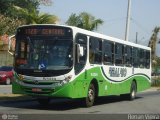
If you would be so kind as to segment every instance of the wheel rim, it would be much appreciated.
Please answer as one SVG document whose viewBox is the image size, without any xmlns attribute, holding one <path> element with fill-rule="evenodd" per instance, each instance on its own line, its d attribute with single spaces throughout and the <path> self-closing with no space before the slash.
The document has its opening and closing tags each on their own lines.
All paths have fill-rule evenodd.
<svg viewBox="0 0 160 120">
<path fill-rule="evenodd" d="M 136 95 L 136 87 L 137 86 L 133 85 L 131 94 L 131 98 L 134 99 Z"/>
<path fill-rule="evenodd" d="M 92 102 L 94 99 L 94 93 L 93 89 L 89 89 L 88 96 L 90 102 Z"/>
<path fill-rule="evenodd" d="M 131 94 L 132 98 L 135 98 L 135 94 L 136 94 L 134 89 Z"/>
</svg>

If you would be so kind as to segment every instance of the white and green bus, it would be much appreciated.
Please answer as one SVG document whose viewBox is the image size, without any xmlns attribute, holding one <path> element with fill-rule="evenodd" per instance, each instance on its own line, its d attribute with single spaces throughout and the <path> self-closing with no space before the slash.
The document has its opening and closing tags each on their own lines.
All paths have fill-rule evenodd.
<svg viewBox="0 0 160 120">
<path fill-rule="evenodd" d="M 122 40 L 97 33 L 81 29 L 76 27 L 57 25 L 48 25 L 28 25 L 19 27 L 17 30 L 15 38 L 16 38 L 16 44 L 14 56 L 14 80 L 12 84 L 12 92 L 15 94 L 23 94 L 32 96 L 37 98 L 38 102 L 42 104 L 48 104 L 51 98 L 82 98 L 85 103 L 86 107 L 94 106 L 95 98 L 100 96 L 121 95 L 133 100 L 138 92 L 148 89 L 150 87 L 151 79 L 151 49 L 147 47 Z"/>
</svg>

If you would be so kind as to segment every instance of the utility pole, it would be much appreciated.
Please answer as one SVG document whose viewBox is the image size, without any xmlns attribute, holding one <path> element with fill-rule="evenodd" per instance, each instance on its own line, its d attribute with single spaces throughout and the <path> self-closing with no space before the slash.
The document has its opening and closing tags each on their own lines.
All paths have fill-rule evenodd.
<svg viewBox="0 0 160 120">
<path fill-rule="evenodd" d="M 136 45 L 138 41 L 138 32 L 136 32 Z"/>
<path fill-rule="evenodd" d="M 128 6 L 127 13 L 126 26 L 125 37 L 125 41 L 128 41 L 129 34 L 129 30 L 130 18 L 130 10 L 131 4 L 131 0 L 128 0 Z"/>
</svg>

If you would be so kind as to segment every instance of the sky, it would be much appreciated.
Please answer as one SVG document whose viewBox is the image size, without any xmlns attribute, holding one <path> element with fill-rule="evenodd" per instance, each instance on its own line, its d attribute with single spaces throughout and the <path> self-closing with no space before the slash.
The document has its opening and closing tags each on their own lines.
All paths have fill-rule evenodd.
<svg viewBox="0 0 160 120">
<path fill-rule="evenodd" d="M 41 5 L 40 8 L 40 12 L 52 14 L 58 16 L 60 20 L 60 24 L 64 24 L 72 13 L 76 13 L 77 15 L 82 12 L 87 12 L 94 16 L 98 19 L 99 18 L 103 20 L 105 22 L 98 28 L 97 32 L 100 33 L 110 36 L 122 39 L 126 38 L 125 37 L 125 30 L 127 14 L 128 0 L 52 0 L 52 5 L 48 6 Z M 137 40 L 138 40 L 138 44 L 141 44 L 147 46 L 153 30 L 156 26 L 160 26 L 160 14 L 159 16 L 160 8 L 160 0 L 131 0 L 131 15 L 130 22 L 129 37 L 129 41 L 134 42 L 136 41 L 136 32 L 138 33 Z M 160 46 L 159 48 L 158 52 L 159 50 L 160 52 Z M 160 34 L 158 37 L 159 37 L 160 40 Z"/>
</svg>

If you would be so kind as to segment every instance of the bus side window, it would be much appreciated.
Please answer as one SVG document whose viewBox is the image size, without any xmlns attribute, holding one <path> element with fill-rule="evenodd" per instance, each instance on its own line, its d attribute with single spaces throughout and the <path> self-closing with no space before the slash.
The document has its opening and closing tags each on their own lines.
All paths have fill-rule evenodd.
<svg viewBox="0 0 160 120">
<path fill-rule="evenodd" d="M 112 65 L 114 62 L 114 44 L 113 43 L 108 41 L 104 41 L 103 44 L 103 63 L 106 64 Z"/>
<path fill-rule="evenodd" d="M 91 37 L 90 36 L 89 49 L 89 62 L 92 64 L 101 64 L 102 62 L 102 40 L 97 38 Z"/>
<path fill-rule="evenodd" d="M 123 45 L 118 43 L 116 43 L 115 46 L 115 64 L 120 66 L 123 65 Z"/>
<path fill-rule="evenodd" d="M 132 47 L 130 46 L 125 46 L 124 51 L 124 62 L 127 67 L 131 67 L 132 65 Z"/>
<path fill-rule="evenodd" d="M 133 58 L 133 67 L 138 68 L 139 66 L 139 49 L 137 48 L 133 48 L 132 54 Z"/>
<path fill-rule="evenodd" d="M 142 49 L 140 49 L 139 57 L 140 59 L 139 58 L 140 65 L 139 66 L 140 68 L 144 68 L 145 60 L 145 51 Z"/>
<path fill-rule="evenodd" d="M 145 68 L 149 69 L 150 67 L 150 52 L 148 51 L 146 51 L 145 62 Z"/>
</svg>

